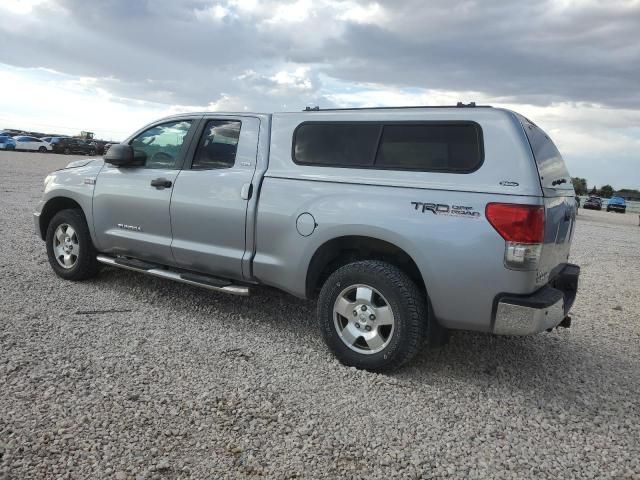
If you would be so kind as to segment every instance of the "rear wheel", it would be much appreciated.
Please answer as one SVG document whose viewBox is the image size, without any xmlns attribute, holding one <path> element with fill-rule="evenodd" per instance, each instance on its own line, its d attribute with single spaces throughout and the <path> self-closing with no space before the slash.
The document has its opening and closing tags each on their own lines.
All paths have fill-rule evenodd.
<svg viewBox="0 0 640 480">
<path fill-rule="evenodd" d="M 330 276 L 322 287 L 318 302 L 318 318 L 323 336 L 330 350 L 343 364 L 373 371 L 388 371 L 398 368 L 412 358 L 430 335 L 430 320 L 425 295 L 407 275 L 394 265 L 382 261 L 368 260 L 351 263 L 337 270 Z"/>
<path fill-rule="evenodd" d="M 91 149 L 89 152 L 90 157 L 91 156 L 95 156 L 96 155 L 96 151 L 95 149 Z"/>
<path fill-rule="evenodd" d="M 53 217 L 48 226 L 46 234 L 46 244 L 49 263 L 59 277 L 69 280 L 83 280 L 95 276 L 98 272 L 98 263 L 96 259 L 96 251 L 93 245 L 84 215 L 80 209 L 67 209 L 59 212 Z"/>
<path fill-rule="evenodd" d="M 66 147 L 65 146 L 63 153 L 66 154 L 70 154 L 71 152 L 70 148 Z"/>
<path fill-rule="evenodd" d="M 42 146 L 38 148 L 38 151 L 41 153 L 46 153 L 47 149 L 45 146 Z"/>
</svg>

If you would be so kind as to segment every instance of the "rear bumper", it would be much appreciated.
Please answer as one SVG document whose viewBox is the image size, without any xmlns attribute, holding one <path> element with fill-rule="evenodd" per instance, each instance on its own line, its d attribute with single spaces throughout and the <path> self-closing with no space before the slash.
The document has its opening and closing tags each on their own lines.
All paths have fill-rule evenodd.
<svg viewBox="0 0 640 480">
<path fill-rule="evenodd" d="M 610 209 L 611 211 L 622 212 L 624 213 L 626 210 L 626 206 L 624 205 L 618 205 L 614 204 L 612 205 L 608 205 L 607 208 L 608 212 Z"/>
<path fill-rule="evenodd" d="M 554 280 L 531 295 L 525 295 L 501 294 L 496 297 L 494 310 L 493 333 L 503 335 L 526 335 L 538 333 L 557 326 L 564 320 L 573 304 L 577 291 L 580 269 L 577 265 L 567 264 L 563 270 L 556 276 Z"/>
</svg>

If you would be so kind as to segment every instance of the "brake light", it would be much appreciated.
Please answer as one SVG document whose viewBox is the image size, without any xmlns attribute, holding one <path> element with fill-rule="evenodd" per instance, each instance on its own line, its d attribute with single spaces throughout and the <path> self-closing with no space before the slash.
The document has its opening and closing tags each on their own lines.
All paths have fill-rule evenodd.
<svg viewBox="0 0 640 480">
<path fill-rule="evenodd" d="M 522 243 L 542 243 L 544 236 L 544 206 L 494 203 L 489 203 L 486 207 L 486 218 L 496 230 L 506 241 L 510 241 Z"/>
<path fill-rule="evenodd" d="M 485 210 L 486 218 L 493 227 L 504 239 L 506 244 L 505 251 L 505 264 L 508 268 L 520 270 L 536 270 L 542 250 L 542 246 L 544 238 L 544 231 L 545 215 L 543 206 L 514 204 L 488 203 Z"/>
</svg>

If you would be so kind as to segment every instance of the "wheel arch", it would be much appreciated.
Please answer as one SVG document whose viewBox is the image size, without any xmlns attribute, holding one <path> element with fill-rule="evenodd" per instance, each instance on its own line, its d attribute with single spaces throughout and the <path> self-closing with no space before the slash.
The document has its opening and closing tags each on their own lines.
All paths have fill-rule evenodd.
<svg viewBox="0 0 640 480">
<path fill-rule="evenodd" d="M 60 211 L 67 209 L 78 209 L 82 211 L 86 219 L 87 217 L 80 204 L 72 198 L 61 196 L 50 198 L 42 208 L 39 219 L 39 232 L 41 240 L 45 240 L 48 226 L 52 218 Z"/>
<path fill-rule="evenodd" d="M 330 239 L 316 249 L 309 263 L 306 276 L 305 291 L 307 298 L 314 298 L 328 276 L 339 268 L 354 261 L 365 260 L 380 260 L 385 261 L 396 266 L 405 272 L 426 295 L 427 291 L 426 285 L 421 272 L 413 258 L 402 248 L 388 241 L 369 236 L 359 235 L 346 235 Z"/>
</svg>

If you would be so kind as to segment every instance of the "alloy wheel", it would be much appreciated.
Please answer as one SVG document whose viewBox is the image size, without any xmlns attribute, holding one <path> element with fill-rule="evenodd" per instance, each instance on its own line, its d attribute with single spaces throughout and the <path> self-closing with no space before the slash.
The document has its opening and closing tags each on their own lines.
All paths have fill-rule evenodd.
<svg viewBox="0 0 640 480">
<path fill-rule="evenodd" d="M 59 265 L 66 269 L 70 269 L 74 267 L 78 260 L 78 256 L 80 251 L 80 247 L 77 232 L 68 224 L 64 223 L 58 226 L 53 237 L 53 251 L 56 259 Z"/>
<path fill-rule="evenodd" d="M 395 327 L 395 319 L 391 306 L 382 294 L 371 286 L 359 284 L 347 287 L 338 296 L 335 302 L 333 312 L 335 329 L 343 343 L 348 347 L 358 353 L 365 354 L 374 354 L 383 350 L 390 343 Z"/>
</svg>

